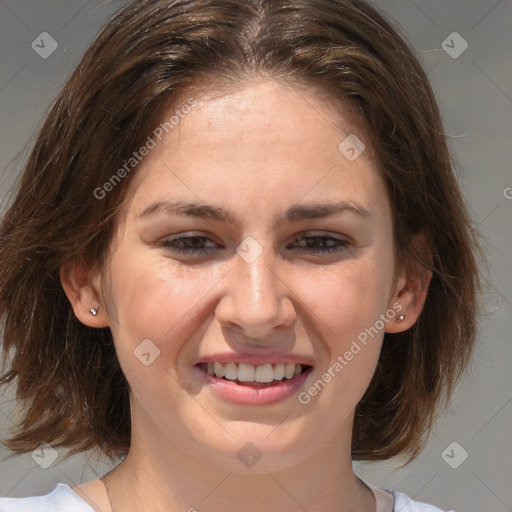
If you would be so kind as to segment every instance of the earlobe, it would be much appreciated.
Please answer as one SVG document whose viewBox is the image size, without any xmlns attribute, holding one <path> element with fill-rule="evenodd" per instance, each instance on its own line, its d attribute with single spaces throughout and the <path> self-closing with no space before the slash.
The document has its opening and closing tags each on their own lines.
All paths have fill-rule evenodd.
<svg viewBox="0 0 512 512">
<path fill-rule="evenodd" d="M 391 300 L 392 304 L 400 304 L 401 308 L 394 320 L 387 323 L 386 332 L 393 333 L 403 332 L 410 328 L 416 322 L 422 311 L 427 297 L 428 291 L 433 274 L 431 270 L 422 265 L 418 264 L 417 269 L 414 276 L 402 276 L 398 279 L 395 293 Z M 431 253 L 424 234 L 420 233 L 415 238 L 413 242 L 423 258 L 427 261 L 432 262 Z"/>
<path fill-rule="evenodd" d="M 393 299 L 395 303 L 399 303 L 401 307 L 394 320 L 387 323 L 386 332 L 393 333 L 402 332 L 410 328 L 417 320 L 420 315 L 426 300 L 428 289 L 432 275 L 429 271 L 428 275 L 409 279 L 404 284 L 395 295 Z"/>
<path fill-rule="evenodd" d="M 91 266 L 87 264 L 83 258 L 74 258 L 61 266 L 60 271 L 60 279 L 65 293 L 68 298 L 76 316 L 82 323 L 90 327 L 100 328 L 109 326 L 108 319 L 103 306 L 100 293 L 101 287 L 101 279 L 92 270 Z"/>
</svg>

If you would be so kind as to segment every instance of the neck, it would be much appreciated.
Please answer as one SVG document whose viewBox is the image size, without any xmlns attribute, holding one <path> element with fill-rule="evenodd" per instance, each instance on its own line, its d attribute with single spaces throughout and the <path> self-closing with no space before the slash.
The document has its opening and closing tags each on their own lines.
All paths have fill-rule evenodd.
<svg viewBox="0 0 512 512">
<path fill-rule="evenodd" d="M 222 464 L 215 465 L 215 456 L 205 451 L 203 457 L 198 457 L 188 451 L 185 443 L 175 442 L 158 429 L 143 421 L 132 421 L 132 442 L 129 453 L 123 462 L 103 478 L 111 501 L 113 512 L 128 512 L 146 510 L 157 512 L 209 510 L 213 512 L 239 512 L 241 506 L 245 512 L 259 512 L 263 510 L 278 510 L 285 512 L 304 510 L 311 512 L 338 512 L 342 510 L 350 510 L 354 512 L 375 511 L 375 501 L 371 490 L 360 481 L 353 472 L 350 454 L 350 432 L 337 432 L 331 443 L 325 442 L 320 450 L 292 465 L 274 470 L 263 464 L 265 454 L 251 469 L 241 472 L 224 468 Z M 348 446 L 347 450 L 339 449 Z"/>
</svg>

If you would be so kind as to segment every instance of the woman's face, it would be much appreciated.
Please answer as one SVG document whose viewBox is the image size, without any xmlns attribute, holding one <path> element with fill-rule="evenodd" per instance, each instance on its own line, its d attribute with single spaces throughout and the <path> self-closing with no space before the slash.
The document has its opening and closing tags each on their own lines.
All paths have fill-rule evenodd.
<svg viewBox="0 0 512 512">
<path fill-rule="evenodd" d="M 350 439 L 355 408 L 371 381 L 380 352 L 386 321 L 395 318 L 397 306 L 393 285 L 394 267 L 391 211 L 384 184 L 369 158 L 369 147 L 357 158 L 360 147 L 349 136 L 359 132 L 313 92 L 257 80 L 224 95 L 196 97 L 197 105 L 182 110 L 179 123 L 161 138 L 139 165 L 128 190 L 127 201 L 120 213 L 108 263 L 108 274 L 101 284 L 120 363 L 130 385 L 134 440 L 139 443 L 159 441 L 190 457 L 199 458 L 210 466 L 238 472 L 283 469 L 335 450 L 344 457 L 350 457 Z M 295 374 L 293 363 L 306 365 L 307 371 L 291 379 L 282 376 L 284 362 Z M 215 362 L 236 364 L 216 366 L 233 380 L 209 375 Z M 253 470 L 249 458 L 262 457 Z M 322 205 L 339 205 L 334 214 Z M 161 116 L 167 121 L 174 112 Z M 249 382 L 255 378 L 268 383 Z"/>
</svg>

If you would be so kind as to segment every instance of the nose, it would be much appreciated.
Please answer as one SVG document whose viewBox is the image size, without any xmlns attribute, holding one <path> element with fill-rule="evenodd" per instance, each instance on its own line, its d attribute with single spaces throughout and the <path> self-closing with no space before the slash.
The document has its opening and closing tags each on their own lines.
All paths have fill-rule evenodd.
<svg viewBox="0 0 512 512">
<path fill-rule="evenodd" d="M 224 293 L 216 308 L 216 317 L 221 325 L 240 334 L 240 339 L 244 344 L 255 345 L 268 345 L 277 332 L 291 326 L 295 322 L 296 312 L 290 297 L 294 295 L 283 279 L 282 267 L 276 262 L 276 258 L 271 249 L 260 246 L 261 253 L 253 260 L 237 254 L 234 259 L 234 267 L 228 274 L 224 282 Z"/>
</svg>

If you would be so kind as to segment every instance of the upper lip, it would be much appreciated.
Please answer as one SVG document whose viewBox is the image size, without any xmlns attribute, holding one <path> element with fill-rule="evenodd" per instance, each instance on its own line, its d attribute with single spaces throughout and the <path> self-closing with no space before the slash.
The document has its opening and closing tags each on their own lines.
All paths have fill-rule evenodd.
<svg viewBox="0 0 512 512">
<path fill-rule="evenodd" d="M 193 365 L 204 363 L 212 363 L 216 362 L 225 363 L 233 362 L 238 363 L 245 363 L 255 365 L 255 366 L 267 364 L 288 363 L 292 363 L 312 366 L 312 362 L 309 358 L 295 354 L 278 352 L 263 355 L 237 353 L 235 352 L 224 352 L 203 356 L 196 359 L 193 363 Z"/>
</svg>

